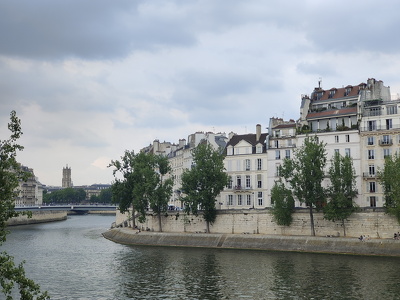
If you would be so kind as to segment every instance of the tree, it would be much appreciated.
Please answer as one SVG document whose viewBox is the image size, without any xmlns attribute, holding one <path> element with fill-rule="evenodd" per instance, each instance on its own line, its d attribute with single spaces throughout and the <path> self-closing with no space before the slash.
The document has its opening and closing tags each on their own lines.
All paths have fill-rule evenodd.
<svg viewBox="0 0 400 300">
<path fill-rule="evenodd" d="M 283 164 L 280 168 L 280 175 L 289 183 L 294 195 L 301 203 L 305 203 L 309 209 L 311 233 L 314 237 L 315 235 L 313 212 L 314 208 L 320 209 L 325 201 L 325 196 L 324 189 L 322 186 L 322 182 L 325 176 L 324 173 L 324 168 L 326 164 L 326 155 L 325 144 L 319 142 L 316 136 L 311 137 L 306 137 L 302 146 L 296 150 L 293 159 L 289 159 L 285 158 Z"/>
<path fill-rule="evenodd" d="M 280 180 L 275 182 L 275 183 L 271 190 L 271 201 L 273 204 L 271 211 L 271 213 L 273 216 L 273 220 L 279 225 L 290 226 L 293 220 L 292 215 L 294 211 L 295 204 L 293 196 L 291 190 L 287 189 L 281 180 Z"/>
<path fill-rule="evenodd" d="M 149 181 L 154 172 L 154 166 L 150 160 L 151 159 L 148 154 L 141 152 L 136 154 L 132 151 L 126 150 L 124 156 L 121 157 L 121 161 L 111 161 L 110 167 L 112 166 L 116 168 L 113 172 L 115 180 L 111 187 L 114 203 L 119 203 L 119 209 L 121 213 L 128 212 L 130 207 L 133 209 L 132 213 L 133 227 L 135 224 L 136 211 L 139 217 L 139 222 L 144 222 L 146 217 L 146 213 L 149 203 L 149 196 L 152 191 L 149 187 Z M 123 176 L 121 180 L 115 175 L 119 172 Z"/>
<path fill-rule="evenodd" d="M 167 157 L 161 155 L 153 157 L 154 161 L 154 166 L 156 169 L 154 173 L 154 180 L 152 183 L 152 187 L 149 200 L 150 204 L 150 208 L 158 215 L 159 225 L 159 231 L 162 232 L 162 228 L 161 215 L 167 211 L 168 207 L 168 201 L 172 194 L 173 180 L 172 176 L 170 174 L 172 170 Z M 165 178 L 166 175 L 169 175 L 169 177 Z"/>
<path fill-rule="evenodd" d="M 331 161 L 331 165 L 329 169 L 329 173 L 331 184 L 327 190 L 327 194 L 329 199 L 327 205 L 323 207 L 324 218 L 331 221 L 341 221 L 343 226 L 344 236 L 346 236 L 346 232 L 344 220 L 348 218 L 356 209 L 353 200 L 357 194 L 355 177 L 355 171 L 353 167 L 352 160 L 349 156 L 342 156 L 338 153 L 336 153 Z"/>
<path fill-rule="evenodd" d="M 378 177 L 383 187 L 385 200 L 385 204 L 384 205 L 387 213 L 396 217 L 400 224 L 400 184 L 399 186 L 400 178 L 400 156 L 397 152 L 394 156 L 386 156 L 383 170 L 378 172 Z"/>
<path fill-rule="evenodd" d="M 186 195 L 182 198 L 185 205 L 185 211 L 197 215 L 199 209 L 203 211 L 203 218 L 205 219 L 207 226 L 206 231 L 210 232 L 210 225 L 216 220 L 216 205 L 215 207 L 216 198 L 228 183 L 229 176 L 224 171 L 224 163 L 223 165 L 224 156 L 219 151 L 215 150 L 208 144 L 201 144 L 192 151 L 193 157 L 193 164 L 191 169 L 185 170 L 182 176 L 182 192 Z"/>
<path fill-rule="evenodd" d="M 16 161 L 17 151 L 22 151 L 24 147 L 16 143 L 22 134 L 20 119 L 16 116 L 16 112 L 12 111 L 10 115 L 10 122 L 7 127 L 11 131 L 11 135 L 9 139 L 0 141 L 0 245 L 6 241 L 6 236 L 8 232 L 6 229 L 6 223 L 8 219 L 24 213 L 15 212 L 14 207 L 14 199 L 18 194 L 18 189 L 19 181 L 25 181 L 31 174 L 22 171 L 20 164 Z M 49 299 L 47 292 L 41 292 L 40 287 L 31 280 L 26 277 L 22 262 L 16 267 L 13 257 L 3 251 L 0 255 L 0 283 L 2 288 L 2 292 L 8 300 L 12 299 L 11 295 L 14 289 L 16 284 L 20 294 L 20 299 L 39 299 L 37 300 Z"/>
</svg>

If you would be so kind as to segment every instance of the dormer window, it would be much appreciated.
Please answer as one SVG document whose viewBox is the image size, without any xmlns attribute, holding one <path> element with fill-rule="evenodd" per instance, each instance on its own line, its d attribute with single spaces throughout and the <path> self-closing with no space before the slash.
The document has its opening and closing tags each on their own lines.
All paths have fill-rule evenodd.
<svg viewBox="0 0 400 300">
<path fill-rule="evenodd" d="M 318 92 L 317 95 L 317 100 L 320 100 L 322 98 L 323 94 L 322 90 L 321 92 Z"/>
<path fill-rule="evenodd" d="M 329 91 L 329 95 L 328 98 L 333 98 L 333 97 L 335 94 L 336 90 L 334 89 Z"/>
<path fill-rule="evenodd" d="M 344 95 L 345 97 L 349 95 L 351 91 L 351 87 L 346 87 Z"/>
</svg>

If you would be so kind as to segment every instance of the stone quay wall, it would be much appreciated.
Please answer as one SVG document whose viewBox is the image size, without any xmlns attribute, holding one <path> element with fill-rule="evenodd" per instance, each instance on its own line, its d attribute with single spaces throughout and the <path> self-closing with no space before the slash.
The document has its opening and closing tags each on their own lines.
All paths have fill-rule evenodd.
<svg viewBox="0 0 400 300">
<path fill-rule="evenodd" d="M 21 225 L 25 225 L 41 223 L 42 223 L 65 220 L 67 219 L 67 211 L 34 211 L 31 218 L 29 218 L 25 215 L 14 218 L 12 218 L 7 221 L 7 225 L 10 226 Z"/>
<path fill-rule="evenodd" d="M 279 226 L 274 222 L 268 209 L 261 210 L 224 210 L 218 211 L 216 222 L 210 228 L 210 233 L 235 234 L 258 234 L 292 236 L 308 236 L 311 234 L 309 210 L 305 209 L 297 210 L 293 215 L 293 222 L 291 226 Z M 386 214 L 382 211 L 363 211 L 352 214 L 345 222 L 346 237 L 358 237 L 361 235 L 382 239 L 393 238 L 394 233 L 400 231 L 400 226 L 396 218 Z M 180 233 L 194 233 L 205 232 L 206 224 L 200 213 L 198 216 L 188 215 L 181 211 L 169 211 L 167 214 L 162 216 L 162 226 L 163 232 Z M 334 222 L 323 219 L 323 214 L 319 212 L 314 212 L 314 220 L 316 236 L 323 236 L 344 237 L 344 231 L 341 222 Z M 144 223 L 138 223 L 136 219 L 136 225 L 143 231 L 148 231 L 155 232 L 159 231 L 159 224 L 158 217 L 154 214 L 148 213 Z M 122 214 L 117 210 L 116 219 L 116 225 L 123 224 L 127 226 L 128 213 Z"/>
<path fill-rule="evenodd" d="M 179 233 L 141 232 L 139 233 L 131 228 L 114 228 L 103 233 L 104 237 L 110 240 L 118 243 L 130 245 L 153 246 L 190 247 L 218 248 L 225 249 L 240 249 L 302 252 L 321 253 L 387 256 L 400 256 L 400 241 L 391 239 L 372 239 L 362 242 L 355 238 L 296 236 L 269 235 L 255 234 L 235 234 Z"/>
</svg>

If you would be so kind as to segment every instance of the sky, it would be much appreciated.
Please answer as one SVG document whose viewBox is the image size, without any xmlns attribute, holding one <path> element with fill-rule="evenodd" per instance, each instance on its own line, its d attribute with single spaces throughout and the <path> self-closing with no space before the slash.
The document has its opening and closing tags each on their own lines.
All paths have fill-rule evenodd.
<svg viewBox="0 0 400 300">
<path fill-rule="evenodd" d="M 255 133 L 256 124 L 261 124 L 264 133 L 271 117 L 298 120 L 302 95 L 311 93 L 321 79 L 322 88 L 327 89 L 366 82 L 368 78 L 382 80 L 394 96 L 400 93 L 400 26 L 400 1 L 284 0 L 219 0 L 153 0 L 149 1 L 127 0 L 68 0 L 18 0 L 14 1 L 0 0 L 0 140 L 6 140 L 10 134 L 7 128 L 11 111 L 15 110 L 21 121 L 23 134 L 18 142 L 25 147 L 16 157 L 19 162 L 33 169 L 40 182 L 49 186 L 61 186 L 63 166 L 71 167 L 73 185 L 109 184 L 113 182 L 113 169 L 107 167 L 111 161 L 120 159 L 126 150 L 138 151 L 152 143 L 155 139 L 175 143 L 195 132 Z"/>
</svg>

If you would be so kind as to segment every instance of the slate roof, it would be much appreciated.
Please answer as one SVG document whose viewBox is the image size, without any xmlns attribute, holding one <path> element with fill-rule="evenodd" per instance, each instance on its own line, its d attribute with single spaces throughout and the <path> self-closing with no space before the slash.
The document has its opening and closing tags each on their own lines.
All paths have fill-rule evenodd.
<svg viewBox="0 0 400 300">
<path fill-rule="evenodd" d="M 256 153 L 256 145 L 260 143 L 263 145 L 263 154 L 266 150 L 266 144 L 265 144 L 268 133 L 261 133 L 259 141 L 256 140 L 256 134 L 235 135 L 230 139 L 226 145 L 226 146 L 225 150 L 228 146 L 236 146 L 239 142 L 244 140 L 245 141 L 252 145 L 252 154 Z"/>
</svg>

